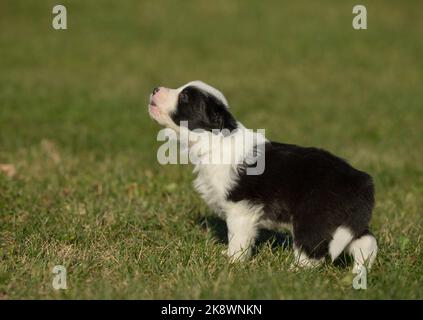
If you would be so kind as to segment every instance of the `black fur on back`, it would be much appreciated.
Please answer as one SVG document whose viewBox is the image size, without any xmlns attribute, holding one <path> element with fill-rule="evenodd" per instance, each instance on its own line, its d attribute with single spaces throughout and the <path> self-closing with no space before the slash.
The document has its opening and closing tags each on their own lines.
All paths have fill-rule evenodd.
<svg viewBox="0 0 423 320">
<path fill-rule="evenodd" d="M 368 228 L 374 203 L 374 189 L 372 178 L 367 174 L 354 168 L 342 159 L 337 157 L 322 149 L 301 147 L 296 145 L 268 142 L 265 148 L 265 169 L 262 175 L 245 175 L 245 164 L 239 166 L 239 180 L 228 195 L 228 200 L 235 201 L 248 200 L 250 203 L 263 206 L 264 215 L 263 219 L 286 223 L 292 223 L 294 240 L 310 257 L 321 258 L 327 253 L 329 243 L 337 227 L 342 226 L 348 227 L 356 238 L 369 232 Z"/>
<path fill-rule="evenodd" d="M 229 112 L 223 102 L 214 96 L 194 86 L 188 86 L 181 91 L 179 95 L 176 110 L 171 116 L 172 120 L 179 126 L 181 121 L 188 121 L 188 126 L 189 130 L 202 129 L 208 131 L 215 129 L 221 130 L 225 129 L 232 131 L 237 128 L 237 124 L 233 116 Z"/>
</svg>

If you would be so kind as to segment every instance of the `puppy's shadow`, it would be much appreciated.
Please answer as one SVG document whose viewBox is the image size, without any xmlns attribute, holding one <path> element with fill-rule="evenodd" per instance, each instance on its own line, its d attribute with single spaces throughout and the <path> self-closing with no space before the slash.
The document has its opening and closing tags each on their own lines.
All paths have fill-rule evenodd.
<svg viewBox="0 0 423 320">
<path fill-rule="evenodd" d="M 227 226 L 226 225 L 225 221 L 217 217 L 211 216 L 199 216 L 196 221 L 196 222 L 204 231 L 208 231 L 212 233 L 213 237 L 215 238 L 218 243 L 224 244 L 228 244 Z"/>
<path fill-rule="evenodd" d="M 292 237 L 288 234 L 280 232 L 261 229 L 257 238 L 253 252 L 253 255 L 257 254 L 258 248 L 264 245 L 270 244 L 271 248 L 273 251 L 281 248 L 285 250 L 291 250 L 293 241 Z M 219 243 L 227 245 L 228 243 L 228 232 L 226 222 L 218 217 L 212 216 L 199 216 L 196 222 L 205 231 L 211 232 L 213 236 L 217 241 Z M 335 267 L 343 269 L 349 269 L 353 263 L 353 259 L 350 255 L 343 253 L 333 262 Z"/>
<path fill-rule="evenodd" d="M 255 245 L 256 249 L 257 248 L 263 245 L 270 244 L 272 249 L 275 250 L 282 247 L 284 249 L 292 248 L 292 238 L 290 235 L 283 233 L 264 229 L 260 229 Z M 228 231 L 227 226 L 225 221 L 217 217 L 211 216 L 200 216 L 197 220 L 197 222 L 201 227 L 204 230 L 211 232 L 218 243 L 224 244 L 228 244 Z"/>
</svg>

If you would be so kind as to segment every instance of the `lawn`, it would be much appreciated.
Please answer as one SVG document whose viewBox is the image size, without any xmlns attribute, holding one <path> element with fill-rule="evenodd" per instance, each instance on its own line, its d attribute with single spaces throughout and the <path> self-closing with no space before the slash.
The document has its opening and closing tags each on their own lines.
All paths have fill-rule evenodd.
<svg viewBox="0 0 423 320">
<path fill-rule="evenodd" d="M 422 228 L 423 206 L 423 1 L 361 1 L 368 9 L 368 30 L 352 29 L 352 8 L 356 1 L 147 1 L 60 1 L 68 10 L 68 30 L 54 30 L 51 25 L 53 1 L 1 0 L 0 5 L 0 191 L 0 299 L 113 298 L 148 299 L 160 298 L 195 299 L 199 298 L 268 299 L 423 299 L 423 267 Z M 160 165 L 156 158 L 158 126 L 147 115 L 147 98 L 153 87 L 160 85 L 175 87 L 194 79 L 201 79 L 221 89 L 228 98 L 233 113 L 246 127 L 266 129 L 266 137 L 273 140 L 328 149 L 374 177 L 378 199 L 371 225 L 381 248 L 374 268 L 367 276 L 367 290 L 353 290 L 351 266 L 346 258 L 333 265 L 297 273 L 288 270 L 293 253 L 283 234 L 263 233 L 254 258 L 246 263 L 230 264 L 220 252 L 225 248 L 224 223 L 216 219 L 192 188 L 192 168 L 188 165 Z M 52 286 L 54 265 L 64 265 L 67 270 L 67 290 L 55 290 Z"/>
</svg>

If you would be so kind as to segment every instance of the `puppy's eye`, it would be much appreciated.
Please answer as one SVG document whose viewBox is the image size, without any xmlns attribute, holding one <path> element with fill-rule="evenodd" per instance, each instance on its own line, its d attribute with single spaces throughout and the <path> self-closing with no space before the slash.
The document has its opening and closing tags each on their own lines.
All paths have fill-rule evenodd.
<svg viewBox="0 0 423 320">
<path fill-rule="evenodd" d="M 188 103 L 189 99 L 189 97 L 187 93 L 183 92 L 182 91 L 179 95 L 179 102 L 184 103 Z"/>
</svg>

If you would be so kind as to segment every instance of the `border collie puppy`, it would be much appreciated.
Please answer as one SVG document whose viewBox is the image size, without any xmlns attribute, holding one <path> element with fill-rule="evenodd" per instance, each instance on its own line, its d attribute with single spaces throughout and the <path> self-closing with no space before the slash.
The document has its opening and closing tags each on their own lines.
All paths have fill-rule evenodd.
<svg viewBox="0 0 423 320">
<path fill-rule="evenodd" d="M 194 81 L 175 89 L 161 87 L 155 88 L 150 96 L 149 105 L 149 115 L 160 124 L 175 131 L 180 137 L 184 131 L 189 133 L 189 149 L 197 148 L 200 159 L 203 160 L 217 150 L 215 144 L 210 144 L 210 139 L 217 139 L 220 152 L 235 154 L 230 163 L 213 163 L 201 161 L 195 164 L 194 172 L 198 175 L 193 185 L 213 211 L 227 222 L 229 247 L 227 253 L 231 261 L 242 260 L 250 256 L 259 228 L 277 229 L 282 227 L 287 229 L 293 234 L 294 266 L 311 267 L 318 265 L 328 254 L 333 262 L 344 251 L 354 256 L 354 271 L 365 265 L 370 268 L 377 254 L 377 243 L 375 237 L 370 233 L 369 225 L 374 205 L 374 189 L 372 178 L 367 174 L 352 167 L 345 161 L 324 150 L 320 149 L 268 141 L 262 136 L 249 144 L 241 151 L 234 151 L 234 146 L 242 144 L 245 138 L 254 134 L 235 119 L 229 111 L 227 100 L 220 91 L 200 81 Z M 264 163 L 264 170 L 258 174 L 248 174 L 248 169 L 261 161 Z"/>
</svg>

